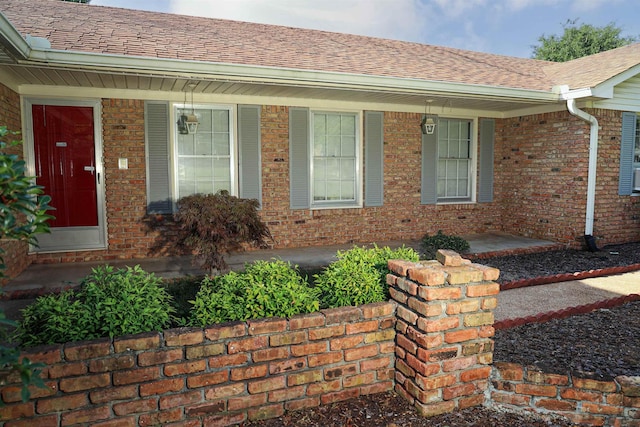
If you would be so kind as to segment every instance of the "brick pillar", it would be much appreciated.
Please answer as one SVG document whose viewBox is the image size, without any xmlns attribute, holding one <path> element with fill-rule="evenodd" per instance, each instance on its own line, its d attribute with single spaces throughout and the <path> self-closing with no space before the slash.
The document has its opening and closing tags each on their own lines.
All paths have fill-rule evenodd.
<svg viewBox="0 0 640 427">
<path fill-rule="evenodd" d="M 436 260 L 415 263 L 397 260 L 388 261 L 391 272 L 387 278 L 391 296 L 398 304 L 396 330 L 396 391 L 414 405 L 422 416 L 431 416 L 484 404 L 493 355 L 493 310 L 497 304 L 498 284 L 494 282 L 498 278 L 499 270 L 469 262 L 452 251 L 439 250 Z"/>
</svg>

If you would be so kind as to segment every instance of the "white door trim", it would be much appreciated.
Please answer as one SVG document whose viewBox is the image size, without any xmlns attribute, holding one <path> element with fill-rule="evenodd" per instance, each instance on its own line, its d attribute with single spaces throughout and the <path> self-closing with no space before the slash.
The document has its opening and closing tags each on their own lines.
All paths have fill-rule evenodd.
<svg viewBox="0 0 640 427">
<path fill-rule="evenodd" d="M 68 99 L 36 98 L 23 98 L 23 118 L 24 154 L 28 172 L 32 177 L 36 173 L 32 109 L 32 105 L 72 106 L 89 107 L 93 108 L 96 179 L 96 186 L 98 221 L 98 227 L 70 227 L 52 228 L 50 234 L 42 234 L 36 235 L 40 247 L 31 247 L 31 252 L 55 252 L 106 249 L 108 245 L 106 225 L 105 192 L 103 158 L 102 125 L 101 121 L 102 113 L 100 99 L 84 99 L 80 100 Z M 55 216 L 55 210 L 51 213 Z"/>
</svg>

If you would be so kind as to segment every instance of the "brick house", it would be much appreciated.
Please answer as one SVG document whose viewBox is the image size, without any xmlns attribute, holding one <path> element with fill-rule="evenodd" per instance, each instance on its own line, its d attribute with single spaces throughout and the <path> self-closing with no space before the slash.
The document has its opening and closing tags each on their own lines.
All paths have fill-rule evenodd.
<svg viewBox="0 0 640 427">
<path fill-rule="evenodd" d="M 276 248 L 416 238 L 440 230 L 455 235 L 496 231 L 551 240 L 577 248 L 584 244 L 584 236 L 596 236 L 599 245 L 640 240 L 640 176 L 634 180 L 634 170 L 640 168 L 640 43 L 565 63 L 555 63 L 345 34 L 42 0 L 37 5 L 21 0 L 1 0 L 0 7 L 0 123 L 23 132 L 23 154 L 31 171 L 53 197 L 56 218 L 51 235 L 42 236 L 37 249 L 7 243 L 9 274 L 15 274 L 31 263 L 147 257 L 160 232 L 147 230 L 144 218 L 169 219 L 177 199 L 187 194 L 225 189 L 238 196 L 260 199 L 262 216 L 273 233 Z"/>
</svg>

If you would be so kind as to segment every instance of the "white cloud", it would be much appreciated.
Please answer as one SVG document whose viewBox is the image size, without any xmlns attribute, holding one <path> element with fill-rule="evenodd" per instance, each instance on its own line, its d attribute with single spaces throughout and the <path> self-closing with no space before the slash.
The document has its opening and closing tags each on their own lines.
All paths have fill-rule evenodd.
<svg viewBox="0 0 640 427">
<path fill-rule="evenodd" d="M 172 0 L 170 12 L 177 13 L 272 24 L 341 32 L 388 38 L 418 41 L 423 35 L 425 7 L 419 0 L 325 0 L 321 2 L 313 0 L 241 0 L 212 2 L 208 0 Z"/>
</svg>

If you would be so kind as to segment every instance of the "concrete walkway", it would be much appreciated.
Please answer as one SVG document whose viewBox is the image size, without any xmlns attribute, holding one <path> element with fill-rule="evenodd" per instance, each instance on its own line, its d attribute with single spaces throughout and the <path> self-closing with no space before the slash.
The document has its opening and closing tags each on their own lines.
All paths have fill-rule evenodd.
<svg viewBox="0 0 640 427">
<path fill-rule="evenodd" d="M 629 294 L 640 294 L 640 271 L 620 275 L 512 289 L 501 292 L 498 298 L 498 307 L 495 311 L 495 321 L 525 317 L 606 300 Z M 77 286 L 85 276 L 89 274 L 92 268 L 105 264 L 102 262 L 86 262 L 63 264 L 39 264 L 33 265 L 6 285 L 3 292 L 18 295 L 36 295 L 50 290 Z M 287 249 L 257 250 L 229 256 L 228 263 L 233 270 L 241 270 L 244 265 L 258 259 L 281 259 L 305 269 L 323 267 L 335 260 L 335 255 L 338 250 L 347 250 L 355 245 L 336 245 Z M 499 254 L 536 249 L 558 249 L 557 245 L 552 242 L 499 233 L 465 236 L 470 245 L 470 253 L 478 255 Z M 168 278 L 205 274 L 202 270 L 192 265 L 190 257 L 164 258 L 128 260 L 108 262 L 116 268 L 139 265 L 146 271 Z M 21 309 L 32 301 L 27 299 L 0 300 L 0 308 L 4 309 L 9 318 L 15 319 Z M 419 249 L 420 241 L 394 241 L 392 242 L 379 242 L 378 246 L 398 247 L 405 245 Z"/>
<path fill-rule="evenodd" d="M 626 295 L 640 294 L 640 270 L 616 275 L 608 276 L 519 288 L 501 291 L 498 297 L 498 305 L 494 312 L 495 321 L 522 318 L 560 310 L 571 307 L 576 307 L 616 298 Z"/>
</svg>

